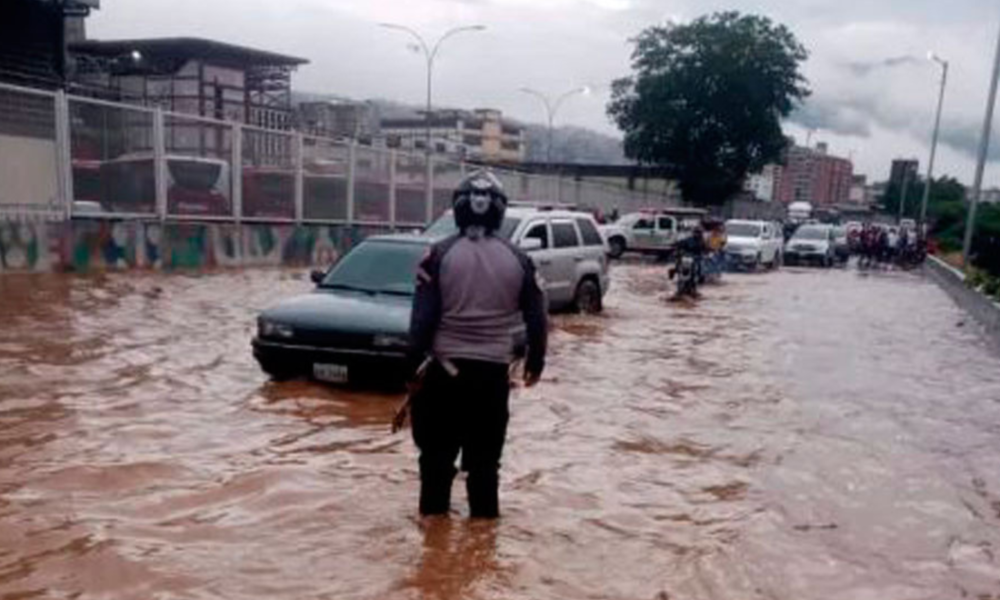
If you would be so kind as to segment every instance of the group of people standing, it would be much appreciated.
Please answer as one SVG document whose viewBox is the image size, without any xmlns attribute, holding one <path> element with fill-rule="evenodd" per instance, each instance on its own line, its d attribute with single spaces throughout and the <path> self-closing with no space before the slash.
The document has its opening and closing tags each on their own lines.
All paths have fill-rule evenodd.
<svg viewBox="0 0 1000 600">
<path fill-rule="evenodd" d="M 848 240 L 851 251 L 859 256 L 859 268 L 867 268 L 898 266 L 905 267 L 921 263 L 926 253 L 924 240 L 915 232 L 906 227 L 897 227 L 867 223 L 860 229 L 856 229 L 849 233 Z"/>
</svg>

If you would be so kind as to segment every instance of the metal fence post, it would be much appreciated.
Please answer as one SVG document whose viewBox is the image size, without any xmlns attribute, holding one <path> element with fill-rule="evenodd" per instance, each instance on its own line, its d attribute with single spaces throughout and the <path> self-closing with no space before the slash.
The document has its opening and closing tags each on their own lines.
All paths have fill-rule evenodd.
<svg viewBox="0 0 1000 600">
<path fill-rule="evenodd" d="M 390 149 L 389 152 L 390 167 L 389 172 L 389 216 L 390 226 L 392 230 L 396 230 L 397 218 L 397 196 L 396 191 L 397 169 L 397 163 L 398 155 L 396 149 Z"/>
<path fill-rule="evenodd" d="M 304 140 L 303 135 L 299 132 L 294 133 L 294 157 L 293 155 L 295 173 L 294 196 L 294 209 L 295 219 L 297 223 L 301 223 L 304 217 Z"/>
<path fill-rule="evenodd" d="M 167 198 L 166 143 L 164 114 L 162 109 L 158 108 L 153 112 L 153 142 L 155 195 L 156 213 L 162 222 L 167 217 Z"/>
<path fill-rule="evenodd" d="M 73 181 L 71 143 L 71 129 L 69 105 L 69 100 L 64 91 L 59 90 L 54 98 L 55 133 L 56 141 L 57 187 L 59 191 L 62 212 L 65 219 L 72 219 L 73 212 L 72 208 L 75 196 Z"/>
<path fill-rule="evenodd" d="M 243 155 L 242 151 L 243 147 L 243 128 L 241 124 L 233 122 L 231 132 L 231 169 L 232 177 L 231 186 L 233 202 L 233 210 L 236 223 L 240 223 L 243 216 Z"/>
<path fill-rule="evenodd" d="M 355 190 L 356 168 L 356 141 L 352 140 L 349 144 L 348 149 L 348 168 L 347 191 L 347 220 L 349 224 L 353 224 L 355 219 Z"/>
<path fill-rule="evenodd" d="M 432 155 L 429 151 L 426 156 L 426 170 L 425 209 L 425 224 L 429 224 L 432 222 L 434 209 L 433 204 L 434 176 L 434 160 Z"/>
</svg>

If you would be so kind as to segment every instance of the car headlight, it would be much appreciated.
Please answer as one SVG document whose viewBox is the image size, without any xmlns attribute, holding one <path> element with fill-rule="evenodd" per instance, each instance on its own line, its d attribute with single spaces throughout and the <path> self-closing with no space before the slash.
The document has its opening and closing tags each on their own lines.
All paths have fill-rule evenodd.
<svg viewBox="0 0 1000 600">
<path fill-rule="evenodd" d="M 391 347 L 398 348 L 409 347 L 409 336 L 402 334 L 377 334 L 373 340 L 373 345 L 377 347 L 387 348 Z"/>
<path fill-rule="evenodd" d="M 288 339 L 294 337 L 294 331 L 292 327 L 288 325 L 264 319 L 258 320 L 258 332 L 260 337 L 265 338 L 281 338 Z"/>
</svg>

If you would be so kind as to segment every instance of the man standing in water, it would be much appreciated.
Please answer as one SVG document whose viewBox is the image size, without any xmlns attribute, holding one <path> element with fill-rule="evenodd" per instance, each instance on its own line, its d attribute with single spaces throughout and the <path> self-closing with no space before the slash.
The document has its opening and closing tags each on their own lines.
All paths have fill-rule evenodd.
<svg viewBox="0 0 1000 600">
<path fill-rule="evenodd" d="M 489 171 L 477 171 L 460 184 L 453 196 L 453 214 L 460 233 L 434 245 L 420 265 L 411 319 L 411 340 L 417 361 L 432 357 L 419 390 L 413 397 L 411 412 L 414 440 L 420 451 L 420 512 L 423 516 L 448 514 L 456 460 L 461 453 L 461 467 L 467 474 L 466 486 L 472 518 L 498 518 L 499 469 L 509 415 L 510 367 L 514 358 L 514 334 L 523 322 L 527 331 L 527 353 L 524 376 L 527 387 L 537 383 L 544 368 L 547 339 L 546 301 L 530 258 L 498 234 L 508 202 L 500 182 Z"/>
</svg>

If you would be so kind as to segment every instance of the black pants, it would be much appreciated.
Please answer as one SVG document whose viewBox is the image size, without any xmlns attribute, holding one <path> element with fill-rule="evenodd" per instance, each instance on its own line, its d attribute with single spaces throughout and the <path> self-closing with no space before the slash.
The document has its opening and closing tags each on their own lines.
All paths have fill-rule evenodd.
<svg viewBox="0 0 1000 600">
<path fill-rule="evenodd" d="M 412 401 L 412 428 L 414 440 L 420 451 L 419 465 L 421 478 L 420 511 L 423 515 L 445 514 L 449 511 L 452 482 L 457 472 L 455 462 L 461 452 L 461 469 L 467 473 L 467 490 L 471 516 L 475 518 L 495 518 L 499 516 L 498 488 L 500 463 L 509 417 L 508 406 L 510 387 L 507 365 L 477 361 L 455 360 L 459 375 L 452 377 L 436 362 L 429 370 L 422 390 Z"/>
</svg>

